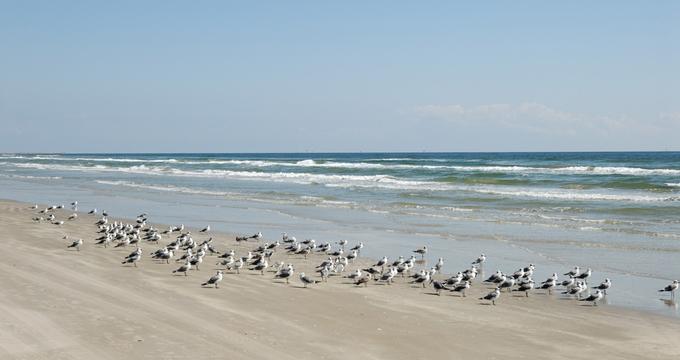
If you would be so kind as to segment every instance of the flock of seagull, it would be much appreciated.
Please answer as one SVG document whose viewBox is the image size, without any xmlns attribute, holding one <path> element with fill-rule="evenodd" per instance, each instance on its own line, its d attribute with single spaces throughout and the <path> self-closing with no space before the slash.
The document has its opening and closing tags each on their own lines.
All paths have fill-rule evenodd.
<svg viewBox="0 0 680 360">
<path fill-rule="evenodd" d="M 149 255 L 154 260 L 168 264 L 172 261 L 179 264 L 171 273 L 187 276 L 192 269 L 198 270 L 207 254 L 216 256 L 218 266 L 222 268 L 200 285 L 218 288 L 224 277 L 225 271 L 238 274 L 245 269 L 265 275 L 268 270 L 274 272 L 274 279 L 284 280 L 288 284 L 295 274 L 295 267 L 290 263 L 271 261 L 276 251 L 288 255 L 302 255 L 306 260 L 311 254 L 322 255 L 326 258 L 314 268 L 319 280 L 303 272 L 298 273 L 298 278 L 304 287 L 327 281 L 330 276 L 340 276 L 350 280 L 357 286 L 367 286 L 371 283 L 393 284 L 397 278 L 407 279 L 410 284 L 425 287 L 431 286 L 438 296 L 443 290 L 455 293 L 464 298 L 488 258 L 483 254 L 473 261 L 470 267 L 449 277 L 442 276 L 443 258 L 439 258 L 432 268 L 415 271 L 419 256 L 423 260 L 428 251 L 426 246 L 413 250 L 413 254 L 408 258 L 401 256 L 391 262 L 386 256 L 367 267 L 356 266 L 354 271 L 347 270 L 359 256 L 364 244 L 360 242 L 349 249 L 347 240 L 338 241 L 335 248 L 331 243 L 317 244 L 314 239 L 299 240 L 283 232 L 281 241 L 265 242 L 249 251 L 243 256 L 238 256 L 233 249 L 221 253 L 214 246 L 212 237 L 200 242 L 195 240 L 190 231 L 185 231 L 184 225 L 171 227 L 162 231 L 148 225 L 148 215 L 142 212 L 133 223 L 110 222 L 108 213 L 102 210 L 101 215 L 94 223 L 99 234 L 93 243 L 100 246 L 117 248 L 135 246 L 135 250 L 121 260 L 122 264 L 136 267 L 143 255 L 141 243 L 158 244 L 165 238 L 173 240 Z M 563 294 L 584 302 L 589 302 L 596 306 L 607 294 L 613 283 L 607 278 L 596 286 L 589 286 L 588 281 L 593 275 L 592 269 L 588 268 L 584 271 L 577 266 L 563 275 L 567 278 L 560 281 L 557 272 L 538 284 L 533 278 L 536 265 L 530 264 L 511 273 L 505 273 L 499 270 L 480 282 L 496 287 L 480 299 L 495 305 L 502 293 L 519 292 L 528 297 L 532 291 L 542 290 L 550 294 L 559 288 Z M 64 209 L 64 205 L 53 205 L 41 210 L 33 220 L 39 222 L 47 221 L 56 225 L 63 225 L 64 221 L 56 220 L 54 210 Z M 264 237 L 260 231 L 250 236 L 239 236 L 235 238 L 237 243 L 260 240 Z M 669 293 L 673 300 L 680 283 L 675 279 L 671 284 L 657 291 Z M 75 239 L 67 247 L 79 251 L 83 244 L 83 239 Z M 67 222 L 78 218 L 76 201 L 70 204 L 75 213 L 67 217 Z M 198 232 L 207 235 L 211 230 L 209 225 Z M 92 209 L 88 214 L 98 216 L 98 209 Z M 39 206 L 35 205 L 31 208 L 37 210 Z"/>
</svg>

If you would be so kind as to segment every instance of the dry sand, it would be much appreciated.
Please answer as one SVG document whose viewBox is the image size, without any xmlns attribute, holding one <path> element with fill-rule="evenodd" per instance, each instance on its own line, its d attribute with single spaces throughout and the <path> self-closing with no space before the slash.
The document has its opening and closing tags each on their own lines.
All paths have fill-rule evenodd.
<svg viewBox="0 0 680 360">
<path fill-rule="evenodd" d="M 207 256 L 200 270 L 192 270 L 188 277 L 170 275 L 176 264 L 163 264 L 152 261 L 147 254 L 161 246 L 144 243 L 145 256 L 137 268 L 121 265 L 120 260 L 133 249 L 106 249 L 92 245 L 95 234 L 94 217 L 83 214 L 62 226 L 32 222 L 35 212 L 26 204 L 0 200 L 1 253 L 0 270 L 0 359 L 367 359 L 496 359 L 583 359 L 675 359 L 680 358 L 680 321 L 650 314 L 608 306 L 595 307 L 538 293 L 528 298 L 504 294 L 496 306 L 483 305 L 477 298 L 489 288 L 476 282 L 466 299 L 451 295 L 431 296 L 432 290 L 415 287 L 400 279 L 392 286 L 374 285 L 358 288 L 337 277 L 308 289 L 302 288 L 296 276 L 289 285 L 252 271 L 244 271 L 239 275 L 227 273 L 219 289 L 203 288 L 199 285 L 215 272 L 215 256 Z M 293 263 L 297 270 L 308 271 L 322 260 L 323 255 L 311 256 L 309 260 L 277 254 L 274 259 Z M 219 250 L 234 248 L 239 255 L 254 247 L 252 242 L 240 248 L 230 235 L 212 234 Z M 63 234 L 85 240 L 82 251 L 67 250 Z M 56 216 L 62 220 L 71 212 L 61 211 Z M 198 241 L 206 235 L 194 235 Z"/>
</svg>

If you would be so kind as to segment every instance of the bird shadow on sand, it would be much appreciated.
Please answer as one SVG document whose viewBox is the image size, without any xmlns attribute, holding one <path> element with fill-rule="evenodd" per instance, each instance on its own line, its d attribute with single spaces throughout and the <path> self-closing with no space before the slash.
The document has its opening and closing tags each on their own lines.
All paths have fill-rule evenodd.
<svg viewBox="0 0 680 360">
<path fill-rule="evenodd" d="M 485 306 L 493 306 L 493 305 L 492 303 L 488 303 L 480 302 L 477 304 Z"/>
</svg>

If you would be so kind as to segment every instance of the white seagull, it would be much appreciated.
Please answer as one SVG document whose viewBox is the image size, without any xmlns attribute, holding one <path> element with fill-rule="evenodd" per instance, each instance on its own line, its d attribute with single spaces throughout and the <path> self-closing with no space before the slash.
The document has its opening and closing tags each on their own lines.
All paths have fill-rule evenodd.
<svg viewBox="0 0 680 360">
<path fill-rule="evenodd" d="M 674 280 L 671 284 L 665 287 L 665 288 L 657 291 L 662 292 L 669 292 L 671 293 L 671 297 L 674 298 L 675 296 L 675 292 L 678 288 L 680 285 L 679 281 L 678 280 Z"/>
<path fill-rule="evenodd" d="M 214 275 L 207 281 L 203 283 L 202 282 L 202 286 L 213 285 L 217 290 L 219 282 L 221 282 L 223 278 L 223 272 L 220 270 L 218 270 L 215 275 Z"/>
<path fill-rule="evenodd" d="M 314 280 L 306 276 L 304 272 L 299 273 L 299 277 L 305 288 L 307 288 L 307 285 L 314 284 L 318 283 L 320 281 Z"/>
<path fill-rule="evenodd" d="M 601 291 L 600 290 L 596 290 L 595 294 L 592 294 L 586 298 L 580 299 L 580 301 L 585 301 L 594 303 L 593 304 L 593 306 L 597 306 L 597 301 L 601 300 L 603 297 L 603 295 Z"/>
<path fill-rule="evenodd" d="M 499 288 L 497 287 L 496 289 L 485 296 L 481 298 L 478 299 L 481 300 L 487 300 L 491 301 L 493 305 L 495 305 L 495 301 L 499 298 L 501 293 Z"/>
</svg>

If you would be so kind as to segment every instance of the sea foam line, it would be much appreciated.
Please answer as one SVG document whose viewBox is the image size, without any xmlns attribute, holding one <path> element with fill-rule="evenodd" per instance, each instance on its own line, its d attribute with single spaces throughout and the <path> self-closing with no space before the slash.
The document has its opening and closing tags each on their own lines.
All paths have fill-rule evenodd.
<svg viewBox="0 0 680 360">
<path fill-rule="evenodd" d="M 13 164 L 19 167 L 53 170 L 95 172 L 120 172 L 160 176 L 223 178 L 237 180 L 280 182 L 308 185 L 317 184 L 330 187 L 349 188 L 373 188 L 397 190 L 436 191 L 465 191 L 497 196 L 585 201 L 593 200 L 646 202 L 659 201 L 675 201 L 680 199 L 676 196 L 667 196 L 655 194 L 638 194 L 618 193 L 614 194 L 589 192 L 584 190 L 545 190 L 519 189 L 500 186 L 463 186 L 431 181 L 403 180 L 386 175 L 340 175 L 282 172 L 264 172 L 209 169 L 193 171 L 182 170 L 168 167 L 147 166 L 143 165 L 128 167 L 110 167 L 102 165 L 88 166 L 68 166 L 56 164 L 34 164 Z"/>
</svg>

